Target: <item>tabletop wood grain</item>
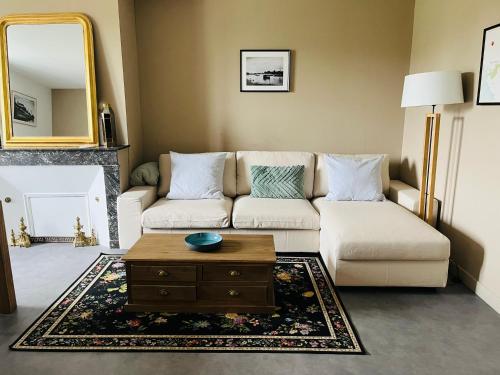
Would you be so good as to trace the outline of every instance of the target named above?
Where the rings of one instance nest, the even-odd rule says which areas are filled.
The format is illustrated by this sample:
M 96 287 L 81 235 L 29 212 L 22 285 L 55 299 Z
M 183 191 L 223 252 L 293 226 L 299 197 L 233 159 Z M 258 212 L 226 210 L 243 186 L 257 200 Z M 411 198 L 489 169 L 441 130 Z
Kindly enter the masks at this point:
M 221 249 L 211 252 L 198 252 L 188 249 L 184 241 L 186 234 L 148 234 L 143 235 L 135 245 L 123 256 L 123 260 L 128 261 L 147 261 L 184 262 L 215 262 L 219 263 L 224 262 L 228 263 L 232 262 L 251 263 L 276 263 L 276 258 L 273 235 L 257 235 L 231 234 L 223 235 L 223 243 Z

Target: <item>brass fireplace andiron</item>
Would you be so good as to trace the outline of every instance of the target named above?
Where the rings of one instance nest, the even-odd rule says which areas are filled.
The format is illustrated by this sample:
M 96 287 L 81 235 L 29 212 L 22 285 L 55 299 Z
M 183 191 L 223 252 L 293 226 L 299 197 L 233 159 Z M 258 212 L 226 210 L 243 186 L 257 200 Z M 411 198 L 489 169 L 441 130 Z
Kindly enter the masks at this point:
M 97 244 L 97 240 L 96 238 L 94 229 L 91 230 L 91 235 L 90 237 L 86 237 L 84 232 L 82 231 L 83 227 L 80 222 L 80 218 L 78 216 L 76 219 L 76 225 L 74 226 L 75 232 L 75 234 L 73 242 L 73 246 L 75 247 L 96 246 Z
M 27 228 L 24 222 L 24 218 L 22 217 L 21 217 L 19 226 L 20 232 L 19 236 L 17 237 L 16 237 L 13 229 L 11 230 L 10 239 L 10 245 L 12 246 L 16 246 L 28 248 L 31 247 L 31 240 L 30 236 L 26 231 Z

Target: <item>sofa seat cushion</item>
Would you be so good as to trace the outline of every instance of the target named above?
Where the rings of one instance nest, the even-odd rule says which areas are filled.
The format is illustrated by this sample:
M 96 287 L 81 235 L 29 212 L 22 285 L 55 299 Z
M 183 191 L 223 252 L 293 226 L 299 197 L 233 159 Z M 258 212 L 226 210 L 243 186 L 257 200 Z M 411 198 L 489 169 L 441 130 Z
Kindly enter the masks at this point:
M 412 213 L 404 208 L 390 201 L 378 202 L 348 202 L 328 201 L 324 198 L 318 198 L 313 201 L 314 206 L 321 214 L 321 229 L 331 251 L 334 258 L 340 260 L 448 260 L 450 253 L 450 242 L 446 237 Z
M 307 230 L 319 230 L 320 220 L 317 212 L 308 200 L 300 199 L 284 199 L 262 198 L 255 198 L 248 196 L 240 196 L 234 201 L 233 218 L 233 227 L 238 228 L 290 229 Z
M 169 200 L 165 198 L 160 199 L 142 213 L 142 226 L 146 228 L 157 229 L 190 228 L 225 228 L 229 227 L 231 220 L 231 213 L 233 202 L 232 198 L 224 197 L 224 199 L 180 200 Z

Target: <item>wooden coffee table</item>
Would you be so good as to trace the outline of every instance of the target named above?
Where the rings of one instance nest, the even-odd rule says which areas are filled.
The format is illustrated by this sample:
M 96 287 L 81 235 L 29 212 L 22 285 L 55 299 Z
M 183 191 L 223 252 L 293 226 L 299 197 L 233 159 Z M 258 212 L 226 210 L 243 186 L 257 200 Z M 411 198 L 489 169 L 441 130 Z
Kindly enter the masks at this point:
M 128 302 L 125 307 L 126 311 L 143 312 L 236 312 L 269 313 L 275 310 L 273 279 L 273 268 L 276 262 L 273 235 L 224 235 L 222 249 L 212 252 L 197 252 L 188 249 L 184 242 L 185 234 L 144 234 L 138 242 L 122 257 L 126 264 L 128 291 Z

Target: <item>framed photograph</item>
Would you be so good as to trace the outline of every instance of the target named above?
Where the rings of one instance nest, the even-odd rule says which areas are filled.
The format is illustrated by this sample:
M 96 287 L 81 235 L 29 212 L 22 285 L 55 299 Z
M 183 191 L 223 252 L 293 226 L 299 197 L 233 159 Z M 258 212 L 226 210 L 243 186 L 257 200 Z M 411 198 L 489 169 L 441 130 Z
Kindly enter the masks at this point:
M 37 125 L 36 118 L 37 102 L 36 98 L 26 95 L 16 91 L 12 91 L 12 99 L 11 103 L 12 109 L 12 120 L 17 123 L 31 126 L 36 127 Z
M 477 98 L 477 105 L 500 105 L 500 24 L 498 24 L 485 29 L 483 35 L 483 39 L 481 60 L 479 82 Z
M 290 92 L 290 80 L 291 50 L 240 50 L 240 92 Z

